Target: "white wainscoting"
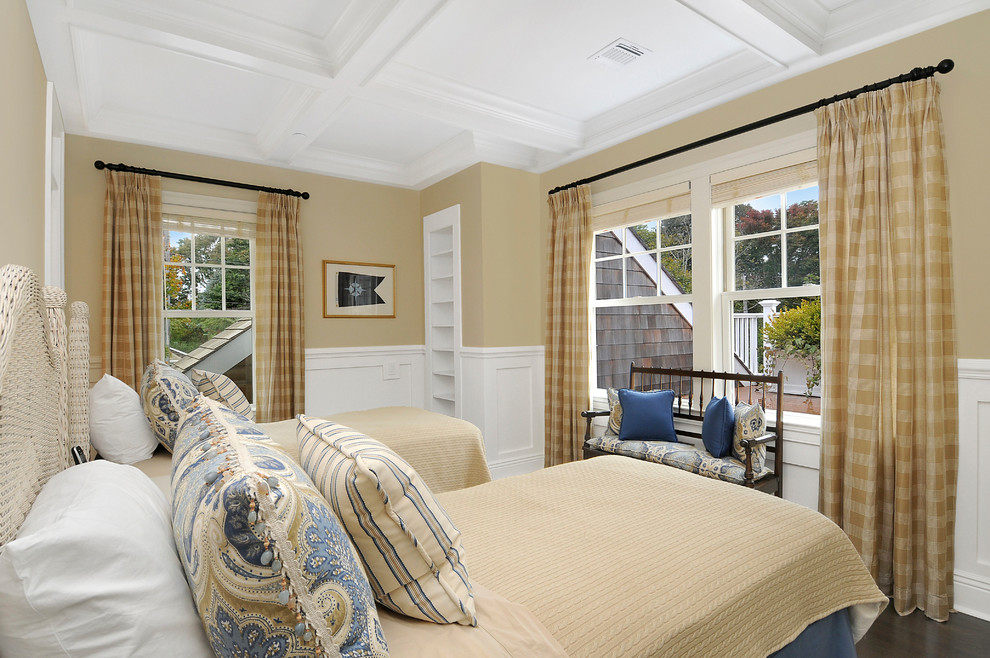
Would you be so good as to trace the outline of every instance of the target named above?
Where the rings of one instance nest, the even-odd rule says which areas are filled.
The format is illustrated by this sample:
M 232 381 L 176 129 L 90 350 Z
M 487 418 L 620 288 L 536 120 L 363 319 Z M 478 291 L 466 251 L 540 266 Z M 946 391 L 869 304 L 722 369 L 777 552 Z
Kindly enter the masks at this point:
M 955 546 L 955 607 L 958 611 L 990 621 L 990 360 L 959 359 L 959 469 L 957 491 Z
M 462 417 L 480 427 L 485 440 L 487 457 L 493 477 L 498 478 L 538 470 L 544 466 L 544 346 L 523 346 L 525 347 L 491 348 L 464 347 L 461 352 L 462 378 Z
M 480 428 L 484 437 L 488 463 L 495 478 L 537 470 L 543 467 L 544 443 L 544 354 L 542 345 L 501 348 L 462 348 L 462 417 Z M 394 347 L 322 348 L 306 350 L 306 412 L 316 416 L 386 406 L 409 406 L 426 408 L 425 379 L 425 346 L 398 346 Z
M 344 348 L 314 348 L 305 350 L 306 413 L 316 416 L 388 406 L 408 406 L 425 408 L 425 347 L 421 345 Z

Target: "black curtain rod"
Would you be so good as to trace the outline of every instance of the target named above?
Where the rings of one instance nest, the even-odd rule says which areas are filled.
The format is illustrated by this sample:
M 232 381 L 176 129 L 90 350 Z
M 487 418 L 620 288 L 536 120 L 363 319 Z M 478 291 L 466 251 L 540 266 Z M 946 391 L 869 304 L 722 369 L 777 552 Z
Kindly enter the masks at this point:
M 305 200 L 310 198 L 310 194 L 306 192 L 301 192 L 290 189 L 282 189 L 224 180 L 179 173 L 161 171 L 131 166 L 121 163 L 105 163 L 97 159 L 94 163 L 95 168 L 99 170 L 107 169 L 107 170 L 158 176 L 166 178 L 218 185 L 243 189 L 280 194 L 296 197 L 300 197 Z
M 943 59 L 937 66 L 919 67 L 907 73 L 851 91 L 815 102 L 738 127 L 613 169 L 605 172 L 552 189 L 547 194 L 552 194 L 581 185 L 588 184 L 697 148 L 782 121 L 812 112 L 819 108 L 841 100 L 853 98 L 862 93 L 880 90 L 898 83 L 920 80 L 932 76 L 936 73 L 946 74 L 954 68 L 954 62 L 950 59 Z

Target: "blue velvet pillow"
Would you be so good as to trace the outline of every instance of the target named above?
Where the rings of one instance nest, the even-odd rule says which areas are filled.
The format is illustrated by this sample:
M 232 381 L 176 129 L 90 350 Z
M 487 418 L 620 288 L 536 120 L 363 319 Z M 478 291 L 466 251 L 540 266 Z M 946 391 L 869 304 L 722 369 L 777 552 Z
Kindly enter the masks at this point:
M 705 448 L 713 457 L 720 458 L 729 454 L 732 448 L 735 425 L 734 410 L 730 401 L 724 397 L 713 397 L 707 405 L 704 413 L 702 429 L 702 438 Z
M 622 411 L 622 418 L 619 433 L 619 440 L 637 440 L 678 442 L 674 428 L 672 407 L 675 394 L 670 390 L 643 392 L 627 389 L 620 389 L 618 393 Z

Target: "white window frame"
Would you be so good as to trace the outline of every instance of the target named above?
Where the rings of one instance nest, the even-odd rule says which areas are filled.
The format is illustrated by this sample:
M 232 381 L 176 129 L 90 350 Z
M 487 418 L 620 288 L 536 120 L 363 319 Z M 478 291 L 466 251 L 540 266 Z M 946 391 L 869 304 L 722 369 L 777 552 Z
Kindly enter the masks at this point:
M 777 289 L 736 291 L 728 285 L 726 272 L 734 262 L 733 227 L 729 227 L 724 204 L 714 208 L 712 201 L 712 183 L 736 177 L 766 172 L 815 159 L 816 131 L 812 129 L 700 162 L 685 165 L 620 186 L 609 187 L 608 179 L 592 186 L 592 209 L 607 204 L 620 207 L 623 200 L 687 181 L 690 185 L 692 225 L 692 291 L 691 295 L 661 296 L 660 303 L 691 302 L 694 321 L 694 369 L 726 369 L 732 366 L 731 306 L 733 301 L 766 294 L 778 294 L 783 297 L 820 296 L 820 285 Z M 595 340 L 595 311 L 600 305 L 595 298 L 594 271 L 595 260 L 593 252 L 589 269 L 589 315 L 588 319 L 591 393 L 596 408 L 606 408 L 605 391 L 597 387 L 597 346 Z M 785 422 L 814 429 L 820 425 L 820 416 L 785 412 Z M 621 304 L 641 303 L 642 297 L 631 300 L 621 300 Z M 677 156 L 677 162 L 686 162 L 690 155 Z
M 168 318 L 203 318 L 210 317 L 255 319 L 256 306 L 255 289 L 256 239 L 252 236 L 248 238 L 250 265 L 226 265 L 226 249 L 221 247 L 221 264 L 203 263 L 203 267 L 217 267 L 221 269 L 222 284 L 221 289 L 222 309 L 185 310 L 164 308 L 163 298 L 164 323 L 161 329 L 165 337 Z M 211 221 L 234 221 L 244 224 L 255 224 L 257 217 L 257 201 L 251 201 L 167 191 L 162 192 L 162 214 L 203 220 L 204 225 Z M 249 310 L 223 310 L 226 306 L 226 269 L 248 270 L 251 297 Z M 175 265 L 188 267 L 193 275 L 196 265 L 195 241 L 191 247 L 190 262 Z M 217 235 L 204 228 L 201 232 L 193 228 L 185 232 L 197 235 Z M 193 276 L 191 298 L 194 308 L 196 295 L 195 276 Z M 253 358 L 252 380 L 256 381 L 256 364 Z M 163 278 L 168 264 L 163 258 Z M 164 233 L 168 228 L 163 226 L 163 240 Z
M 662 267 L 660 256 L 666 251 L 685 249 L 691 249 L 692 257 L 692 292 L 694 288 L 693 278 L 694 240 L 694 218 L 689 211 L 674 211 L 668 213 L 615 226 L 595 230 L 592 239 L 600 233 L 607 231 L 625 231 L 631 227 L 653 222 L 657 222 L 657 246 L 651 250 L 632 252 L 627 252 L 625 248 L 625 235 L 621 236 L 623 250 L 617 255 L 598 259 L 593 251 L 591 262 L 591 284 L 589 312 L 590 336 L 592 351 L 590 374 L 595 394 L 605 394 L 603 389 L 597 387 L 597 354 L 595 318 L 597 309 L 632 306 L 646 306 L 664 304 L 675 306 L 683 316 L 686 306 L 693 322 L 693 293 L 671 294 L 660 294 L 649 296 L 626 297 L 627 277 L 626 259 L 637 256 L 656 254 L 658 276 Z M 598 300 L 596 296 L 595 272 L 597 263 L 616 260 L 622 262 L 622 297 Z M 671 219 L 685 215 L 691 216 L 692 230 L 692 239 L 689 243 L 668 247 L 661 247 L 661 222 L 665 219 Z M 657 280 L 658 293 L 662 283 Z

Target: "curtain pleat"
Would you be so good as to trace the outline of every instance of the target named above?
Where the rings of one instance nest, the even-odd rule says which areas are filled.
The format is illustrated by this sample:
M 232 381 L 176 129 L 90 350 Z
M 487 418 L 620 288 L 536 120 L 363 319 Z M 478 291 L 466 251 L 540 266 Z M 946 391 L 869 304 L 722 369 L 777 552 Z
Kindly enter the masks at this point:
M 255 390 L 256 416 L 258 422 L 272 422 L 291 418 L 304 411 L 304 343 L 302 265 L 302 249 L 299 237 L 300 198 L 260 191 L 257 215 L 255 271 L 255 372 Z
M 104 215 L 102 325 L 102 369 L 136 389 L 146 366 L 154 359 L 163 357 L 163 288 L 162 271 L 164 255 L 161 208 L 161 177 L 140 174 L 105 171 L 106 189 Z
M 820 494 L 820 510 L 844 529 L 882 589 L 893 597 L 896 612 L 904 615 L 919 607 L 931 618 L 946 621 L 953 602 L 954 527 L 958 462 L 957 372 L 947 188 L 937 82 L 930 78 L 839 101 L 817 111 L 818 131 L 824 358 L 824 381 Z
M 551 222 L 548 243 L 548 287 L 547 296 L 545 388 L 545 465 L 550 466 L 580 459 L 585 423 L 579 413 L 589 408 L 589 278 L 592 240 L 590 191 L 587 185 L 559 191 L 548 198 Z

